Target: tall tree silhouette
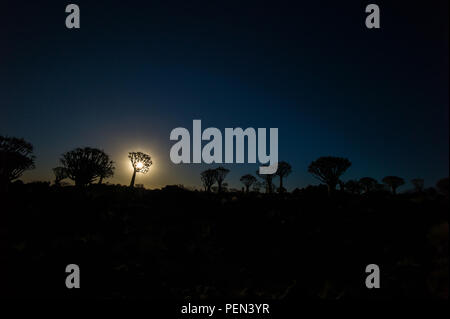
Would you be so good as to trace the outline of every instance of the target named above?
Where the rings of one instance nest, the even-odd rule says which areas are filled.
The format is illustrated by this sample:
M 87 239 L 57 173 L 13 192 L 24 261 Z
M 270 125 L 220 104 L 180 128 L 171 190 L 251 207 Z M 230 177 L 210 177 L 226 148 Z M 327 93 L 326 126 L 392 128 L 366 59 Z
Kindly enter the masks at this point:
M 412 179 L 411 181 L 414 186 L 416 192 L 422 192 L 424 188 L 424 179 L 420 178 L 414 178 L 416 179 Z
M 247 194 L 248 193 L 251 186 L 257 181 L 256 177 L 250 174 L 246 174 L 240 178 L 240 180 L 244 185 L 246 189 Z
M 68 177 L 74 181 L 76 186 L 84 186 L 92 183 L 95 179 L 100 178 L 101 175 L 112 163 L 108 155 L 103 150 L 87 147 L 82 148 L 77 148 L 71 151 L 64 153 L 60 161 Z
M 9 183 L 14 180 L 20 177 L 23 173 L 26 170 L 34 168 L 34 162 L 35 158 L 33 155 L 33 145 L 20 138 L 0 136 L 0 187 L 7 189 Z
M 266 193 L 270 193 L 269 194 L 273 193 L 274 186 L 273 181 L 273 179 L 277 176 L 276 173 L 272 174 L 260 174 L 259 171 L 256 171 L 256 173 L 263 181 L 266 189 Z
M 402 178 L 395 176 L 387 176 L 382 179 L 382 182 L 391 188 L 393 194 L 395 195 L 396 193 L 396 189 L 400 186 L 404 184 L 405 184 L 405 182 Z
M 229 172 L 229 170 L 223 167 L 219 167 L 215 169 L 216 173 L 215 178 L 218 184 L 218 192 L 221 193 L 222 191 L 222 185 L 224 180 Z
M 308 170 L 311 174 L 319 180 L 327 185 L 329 194 L 336 189 L 337 184 L 341 175 L 351 166 L 351 162 L 348 159 L 339 157 L 325 156 L 327 157 L 321 157 L 314 161 L 309 165 Z
M 287 177 L 292 172 L 292 168 L 290 164 L 284 161 L 282 161 L 278 163 L 278 168 L 276 173 L 277 177 L 278 175 L 280 180 L 279 188 L 279 192 L 284 192 L 285 190 L 285 188 L 283 186 L 283 178 Z
M 66 178 L 68 177 L 67 174 L 66 169 L 63 167 L 56 167 L 52 169 L 55 176 L 55 179 L 54 184 L 57 186 L 59 186 L 61 181 Z
M 360 179 L 359 182 L 363 188 L 365 192 L 365 193 L 369 193 L 373 191 L 376 187 L 378 183 L 376 179 L 369 177 L 364 177 Z
M 216 179 L 216 175 L 217 173 L 215 169 L 210 169 L 203 171 L 201 174 L 201 180 L 205 189 L 205 191 L 210 192 L 211 192 L 211 188 L 214 183 L 215 183 Z
M 135 181 L 136 173 L 140 173 L 144 174 L 148 172 L 149 169 L 152 164 L 152 161 L 150 155 L 140 152 L 130 152 L 128 156 L 131 162 L 133 169 L 133 173 L 132 178 L 130 183 L 130 187 L 133 188 L 134 186 Z

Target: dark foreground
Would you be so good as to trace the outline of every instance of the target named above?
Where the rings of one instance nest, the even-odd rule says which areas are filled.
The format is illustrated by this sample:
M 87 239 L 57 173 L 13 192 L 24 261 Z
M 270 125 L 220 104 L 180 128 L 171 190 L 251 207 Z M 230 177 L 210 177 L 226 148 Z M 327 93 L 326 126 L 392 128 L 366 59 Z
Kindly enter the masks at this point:
M 170 298 L 182 300 L 215 299 L 281 299 L 292 301 L 308 298 L 341 299 L 356 298 L 448 298 L 448 198 L 433 192 L 393 195 L 385 193 L 354 195 L 338 192 L 330 198 L 321 187 L 304 189 L 293 194 L 279 195 L 228 193 L 221 195 L 187 191 L 174 187 L 159 191 L 134 190 L 118 186 L 94 185 L 82 191 L 73 187 L 51 187 L 46 184 L 18 184 L 12 185 L 7 195 L 2 195 L 0 233 L 2 249 L 7 254 L 1 254 L 2 276 L 1 294 L 8 297 L 68 298 L 77 297 L 108 298 Z M 81 273 L 81 289 L 67 289 L 65 285 L 65 266 L 73 263 L 79 265 Z M 374 263 L 381 269 L 381 288 L 369 290 L 365 285 L 365 266 Z

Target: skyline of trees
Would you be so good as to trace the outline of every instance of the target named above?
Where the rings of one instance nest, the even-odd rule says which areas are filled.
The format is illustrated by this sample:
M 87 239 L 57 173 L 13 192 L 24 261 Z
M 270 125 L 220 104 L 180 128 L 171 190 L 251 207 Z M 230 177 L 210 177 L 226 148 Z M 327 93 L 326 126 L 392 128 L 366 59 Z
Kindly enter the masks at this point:
M 98 184 L 102 184 L 103 180 L 114 176 L 114 163 L 104 151 L 95 148 L 85 147 L 72 150 L 63 154 L 60 160 L 62 165 L 52 169 L 55 176 L 54 184 L 58 186 L 62 180 L 68 178 L 74 181 L 75 185 L 80 186 L 91 184 L 96 180 Z M 385 176 L 382 180 L 382 184 L 372 177 L 363 177 L 358 180 L 351 180 L 344 181 L 340 178 L 351 165 L 349 159 L 337 157 L 325 156 L 312 161 L 308 168 L 308 172 L 327 186 L 329 192 L 333 192 L 338 184 L 341 185 L 340 189 L 355 194 L 368 193 L 389 187 L 393 195 L 397 194 L 397 189 L 406 183 L 403 178 L 396 176 Z M 33 145 L 20 138 L 0 136 L 0 178 L 2 182 L 2 188 L 6 188 L 7 184 L 19 178 L 26 170 L 34 168 Z M 283 180 L 292 173 L 292 166 L 284 161 L 279 161 L 277 173 L 260 175 L 258 171 L 256 174 L 261 180 L 250 174 L 243 175 L 240 179 L 244 186 L 246 192 L 254 191 L 259 192 L 262 186 L 266 188 L 266 193 L 274 193 L 275 189 L 280 193 L 285 192 Z M 217 182 L 217 192 L 222 192 L 225 184 L 228 190 L 228 183 L 223 182 L 231 171 L 219 165 L 219 167 L 201 172 L 201 181 L 205 192 L 211 192 L 213 185 Z M 131 180 L 130 187 L 134 187 L 135 173 L 147 173 L 152 163 L 150 155 L 140 152 L 130 152 L 129 156 L 133 169 L 133 175 Z M 415 192 L 422 192 L 425 186 L 424 179 L 420 178 L 415 178 L 410 180 Z M 448 185 L 448 177 L 439 180 L 436 186 L 441 193 L 445 193 L 446 185 Z M 277 176 L 280 180 L 278 189 L 275 188 L 274 181 Z

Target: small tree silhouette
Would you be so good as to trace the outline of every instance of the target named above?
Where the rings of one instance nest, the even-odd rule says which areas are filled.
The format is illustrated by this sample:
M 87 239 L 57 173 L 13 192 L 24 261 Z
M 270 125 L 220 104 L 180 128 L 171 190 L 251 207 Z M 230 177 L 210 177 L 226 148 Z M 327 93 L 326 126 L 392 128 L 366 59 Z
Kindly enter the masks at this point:
M 273 192 L 274 187 L 273 180 L 276 176 L 276 173 L 272 174 L 260 174 L 259 171 L 256 171 L 256 174 L 263 180 L 265 188 L 266 188 L 266 193 L 272 194 Z
M 216 175 L 217 173 L 215 169 L 210 169 L 203 171 L 201 174 L 201 179 L 206 192 L 211 192 L 211 188 L 214 183 L 215 183 L 216 179 Z
M 95 148 L 86 147 L 84 148 L 77 148 L 71 151 L 64 153 L 60 161 L 68 177 L 74 181 L 76 186 L 84 186 L 92 183 L 95 179 L 100 178 L 101 174 L 112 165 L 112 162 L 107 154 L 103 151 Z
M 277 175 L 279 176 L 280 181 L 279 192 L 285 192 L 286 190 L 283 186 L 283 178 L 287 177 L 292 172 L 292 168 L 290 164 L 286 162 L 282 161 L 278 163 L 278 168 L 276 174 Z
M 151 157 L 147 154 L 140 152 L 130 152 L 128 156 L 131 162 L 133 169 L 133 173 L 132 178 L 130 183 L 130 187 L 133 188 L 134 186 L 135 181 L 136 173 L 140 173 L 144 174 L 147 173 L 152 163 Z
M 364 177 L 360 179 L 359 182 L 363 188 L 365 192 L 365 193 L 369 193 L 373 191 L 376 187 L 378 183 L 376 179 L 369 177 Z
M 331 192 L 335 190 L 340 177 L 351 165 L 351 163 L 348 159 L 339 157 L 334 157 L 328 156 L 326 157 L 321 157 L 314 161 L 309 165 L 308 170 L 311 174 L 319 180 L 324 183 L 328 186 L 328 193 L 331 194 Z
M 416 192 L 421 193 L 423 191 L 424 187 L 424 179 L 420 178 L 414 178 L 416 179 L 412 179 L 411 181 L 414 186 Z
M 393 194 L 395 195 L 396 193 L 396 189 L 400 186 L 406 183 L 404 181 L 402 178 L 395 176 L 387 176 L 382 179 L 382 182 L 391 188 Z
M 0 186 L 5 189 L 7 189 L 9 183 L 14 180 L 20 177 L 23 173 L 26 170 L 34 168 L 34 163 L 35 157 L 32 155 L 33 151 L 33 146 L 22 138 L 8 137 L 0 136 Z
M 219 167 L 215 169 L 216 173 L 215 178 L 218 184 L 218 192 L 221 193 L 222 191 L 222 185 L 224 180 L 229 172 L 229 170 L 223 167 Z
M 67 173 L 64 167 L 56 167 L 52 169 L 55 176 L 55 180 L 54 183 L 56 186 L 60 186 L 60 182 L 64 179 L 68 177 Z
M 254 176 L 250 174 L 246 174 L 240 178 L 240 180 L 244 185 L 246 189 L 247 194 L 248 193 L 250 188 L 257 180 Z

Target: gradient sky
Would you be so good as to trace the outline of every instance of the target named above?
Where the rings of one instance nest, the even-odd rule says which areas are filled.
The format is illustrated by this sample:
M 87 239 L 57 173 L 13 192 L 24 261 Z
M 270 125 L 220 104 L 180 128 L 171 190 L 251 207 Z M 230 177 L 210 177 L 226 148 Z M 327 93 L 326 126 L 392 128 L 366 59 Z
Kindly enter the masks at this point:
M 144 151 L 152 156 L 154 164 L 147 175 L 137 177 L 136 182 L 151 188 L 172 184 L 200 186 L 199 173 L 208 166 L 201 164 L 174 165 L 169 160 L 170 130 L 181 125 L 192 131 L 192 119 L 201 119 L 204 128 L 212 126 L 222 130 L 226 127 L 279 127 L 279 158 L 292 163 L 293 171 L 285 183 L 289 190 L 318 182 L 307 172 L 308 164 L 321 155 L 346 156 L 353 162 L 343 180 L 371 176 L 379 180 L 386 175 L 398 175 L 407 180 L 421 176 L 428 187 L 449 174 L 448 27 L 448 1 L 430 1 L 415 5 L 405 1 L 375 1 L 381 8 L 381 30 L 367 30 L 364 23 L 366 1 L 321 1 L 282 3 L 215 1 L 201 2 L 109 1 L 73 1 L 81 8 L 81 30 L 70 30 L 65 27 L 65 6 L 71 2 L 30 2 L 3 1 L 0 16 L 0 134 L 25 138 L 35 146 L 36 169 L 24 174 L 23 181 L 53 180 L 51 168 L 57 166 L 61 154 L 76 147 L 89 146 L 104 149 L 117 164 L 115 177 L 109 182 L 128 184 L 131 177 L 131 167 L 127 158 L 128 151 Z M 240 187 L 239 176 L 257 171 L 257 164 L 233 164 L 227 180 L 231 187 Z

